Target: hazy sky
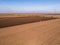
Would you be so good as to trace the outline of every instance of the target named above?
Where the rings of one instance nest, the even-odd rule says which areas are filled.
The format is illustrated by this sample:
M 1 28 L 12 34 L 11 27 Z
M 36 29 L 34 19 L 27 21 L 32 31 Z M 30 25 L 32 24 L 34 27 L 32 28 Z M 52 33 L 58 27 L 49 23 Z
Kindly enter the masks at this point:
M 0 13 L 30 13 L 28 12 L 33 13 L 52 13 L 57 12 L 55 13 L 60 13 L 60 0 L 0 0 Z

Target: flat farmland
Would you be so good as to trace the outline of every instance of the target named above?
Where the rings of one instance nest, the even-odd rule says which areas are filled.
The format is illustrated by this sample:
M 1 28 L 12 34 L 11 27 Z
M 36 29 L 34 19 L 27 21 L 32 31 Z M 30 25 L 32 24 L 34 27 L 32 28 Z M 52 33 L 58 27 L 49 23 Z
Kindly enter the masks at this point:
M 31 15 L 33 16 L 28 15 L 30 16 L 27 16 L 23 17 L 25 16 L 19 17 L 0 17 L 0 28 L 12 26 L 24 24 L 36 22 L 44 21 L 54 19 L 58 19 L 55 17 L 47 17 L 43 16 Z
M 44 14 L 23 14 L 23 15 L 22 14 L 19 14 L 19 15 L 18 14 L 14 16 L 11 15 L 11 16 L 9 15 L 9 16 L 0 16 L 0 45 L 60 45 L 60 15 L 52 15 L 52 14 L 50 14 L 48 15 L 48 14 L 47 15 L 46 14 L 44 15 Z M 12 25 L 12 24 L 14 24 Z M 21 25 L 21 24 L 23 24 Z M 17 15 L 18 15 L 18 16 Z M 21 16 L 20 16 L 21 15 Z M 37 15 L 38 15 L 38 16 Z M 15 17 L 16 16 L 16 17 Z

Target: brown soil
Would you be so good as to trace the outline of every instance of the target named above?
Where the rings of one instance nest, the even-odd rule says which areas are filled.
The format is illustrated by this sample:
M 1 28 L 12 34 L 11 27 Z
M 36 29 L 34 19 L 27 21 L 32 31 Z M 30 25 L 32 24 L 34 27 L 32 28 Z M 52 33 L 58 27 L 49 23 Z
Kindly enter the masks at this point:
M 57 20 L 51 20 L 47 21 L 39 22 L 28 24 L 27 24 L 16 26 L 3 28 L 0 29 L 0 45 L 60 45 L 60 19 L 55 19 Z
M 58 19 L 54 17 L 50 17 L 38 16 L 27 16 L 25 17 L 1 17 L 0 20 L 0 28 L 13 26 L 24 24 L 36 22 L 44 21 L 54 19 Z

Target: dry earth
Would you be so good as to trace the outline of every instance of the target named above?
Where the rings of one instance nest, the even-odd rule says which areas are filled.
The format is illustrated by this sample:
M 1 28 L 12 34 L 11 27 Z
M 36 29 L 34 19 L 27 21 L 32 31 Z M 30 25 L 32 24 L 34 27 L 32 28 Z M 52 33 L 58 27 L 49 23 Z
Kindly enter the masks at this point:
M 32 16 L 37 16 L 35 15 L 40 16 L 44 16 L 48 17 L 52 16 L 55 17 L 59 17 L 60 19 L 60 14 L 0 14 L 0 17 L 21 17 Z
M 0 28 L 8 27 L 13 26 L 25 24 L 37 22 L 50 20 L 54 19 L 58 19 L 54 17 L 44 17 L 40 16 L 42 17 L 38 16 L 27 16 L 25 17 L 1 17 L 0 20 Z
M 0 28 L 0 45 L 60 45 L 60 19 L 55 19 L 53 20 L 45 21 L 33 23 L 21 25 L 9 27 L 4 28 Z M 58 16 L 56 14 L 55 18 L 56 16 L 58 17 L 60 16 Z

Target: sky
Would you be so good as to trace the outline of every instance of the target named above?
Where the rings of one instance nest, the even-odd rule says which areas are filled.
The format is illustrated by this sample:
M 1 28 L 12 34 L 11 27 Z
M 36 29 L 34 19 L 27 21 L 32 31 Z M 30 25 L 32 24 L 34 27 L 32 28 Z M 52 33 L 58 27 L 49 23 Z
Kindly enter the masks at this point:
M 0 0 L 0 13 L 60 13 L 60 0 Z

